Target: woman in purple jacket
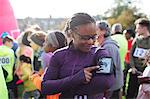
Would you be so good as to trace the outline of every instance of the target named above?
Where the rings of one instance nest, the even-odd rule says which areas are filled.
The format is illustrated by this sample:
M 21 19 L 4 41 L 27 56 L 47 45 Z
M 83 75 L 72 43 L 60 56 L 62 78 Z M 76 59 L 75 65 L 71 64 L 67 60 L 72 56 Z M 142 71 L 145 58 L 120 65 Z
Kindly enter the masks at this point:
M 114 75 L 112 74 L 107 75 L 105 74 L 99 74 L 95 72 L 98 68 L 97 64 L 98 58 L 108 57 L 108 54 L 105 49 L 97 49 L 93 46 L 96 39 L 96 27 L 95 20 L 89 15 L 85 13 L 76 13 L 69 21 L 67 24 L 66 32 L 70 34 L 72 40 L 69 45 L 69 46 L 62 49 L 56 51 L 52 57 L 48 68 L 44 76 L 42 83 L 42 93 L 46 95 L 50 95 L 58 93 L 61 93 L 60 98 L 61 99 L 79 99 L 77 98 L 84 99 L 100 99 L 104 96 L 101 95 L 110 88 L 114 82 Z

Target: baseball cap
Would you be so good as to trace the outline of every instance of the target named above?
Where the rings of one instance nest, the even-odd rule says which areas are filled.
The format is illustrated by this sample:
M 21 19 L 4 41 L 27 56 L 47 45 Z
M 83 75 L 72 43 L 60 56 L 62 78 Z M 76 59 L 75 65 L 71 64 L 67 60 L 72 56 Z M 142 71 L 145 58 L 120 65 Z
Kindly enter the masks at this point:
M 1 37 L 2 39 L 9 35 L 8 32 L 3 32 L 1 35 Z

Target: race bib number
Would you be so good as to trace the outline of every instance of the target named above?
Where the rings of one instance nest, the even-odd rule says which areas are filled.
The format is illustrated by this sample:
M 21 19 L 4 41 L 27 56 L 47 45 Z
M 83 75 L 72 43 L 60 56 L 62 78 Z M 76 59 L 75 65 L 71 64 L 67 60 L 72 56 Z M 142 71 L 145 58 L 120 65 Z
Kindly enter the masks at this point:
M 144 58 L 145 55 L 147 51 L 147 49 L 140 48 L 136 48 L 133 55 L 134 57 L 143 58 Z
M 0 65 L 9 65 L 10 63 L 10 58 L 8 57 L 0 57 Z
M 98 70 L 97 69 L 96 73 L 105 73 L 106 74 L 111 73 L 112 67 L 113 69 L 112 64 L 112 58 L 103 58 L 99 59 L 98 65 L 100 66 Z

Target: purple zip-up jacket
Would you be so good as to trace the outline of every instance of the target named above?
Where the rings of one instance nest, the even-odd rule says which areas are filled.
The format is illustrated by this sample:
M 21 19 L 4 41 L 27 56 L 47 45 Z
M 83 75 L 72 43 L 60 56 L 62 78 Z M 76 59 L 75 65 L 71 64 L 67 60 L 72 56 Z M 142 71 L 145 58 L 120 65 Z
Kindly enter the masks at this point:
M 86 53 L 80 52 L 82 51 L 76 50 L 73 46 L 69 46 L 59 50 L 56 52 L 54 54 L 51 59 L 50 64 L 44 76 L 42 83 L 42 93 L 46 95 L 50 95 L 58 93 L 61 93 L 60 99 L 71 99 L 76 95 L 86 95 L 92 99 L 96 96 L 97 98 L 94 99 L 99 99 L 101 98 L 97 95 L 101 93 L 102 93 L 108 89 L 113 85 L 114 81 L 114 76 L 113 74 L 111 75 L 97 74 L 94 72 L 93 71 L 93 76 L 91 81 L 87 84 L 84 83 L 86 79 L 85 78 L 84 72 L 84 68 L 91 66 L 96 66 L 98 56 L 99 57 L 105 57 L 109 55 L 105 49 L 100 49 L 96 52 L 96 48 L 92 48 L 90 52 Z

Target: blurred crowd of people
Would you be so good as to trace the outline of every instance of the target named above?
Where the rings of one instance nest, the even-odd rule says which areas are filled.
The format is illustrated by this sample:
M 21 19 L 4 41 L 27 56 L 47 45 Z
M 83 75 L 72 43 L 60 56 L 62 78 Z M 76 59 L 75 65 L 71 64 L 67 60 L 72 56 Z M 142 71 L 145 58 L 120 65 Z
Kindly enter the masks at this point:
M 122 95 L 127 99 L 149 99 L 150 97 L 150 52 L 150 21 L 145 18 L 140 18 L 136 20 L 135 25 L 136 29 L 130 28 L 123 30 L 122 25 L 119 23 L 113 24 L 111 28 L 108 22 L 100 20 L 96 22 L 93 17 L 86 13 L 75 13 L 67 22 L 64 31 L 55 30 L 55 31 L 44 32 L 38 25 L 31 26 L 21 33 L 17 39 L 12 38 L 7 31 L 4 31 L 1 36 L 3 45 L 0 46 L 0 89 L 0 95 L 4 99 L 13 99 L 20 98 L 27 99 L 32 97 L 36 99 L 44 98 L 49 99 L 122 99 Z M 18 86 L 23 85 L 23 91 L 20 96 L 18 93 Z

